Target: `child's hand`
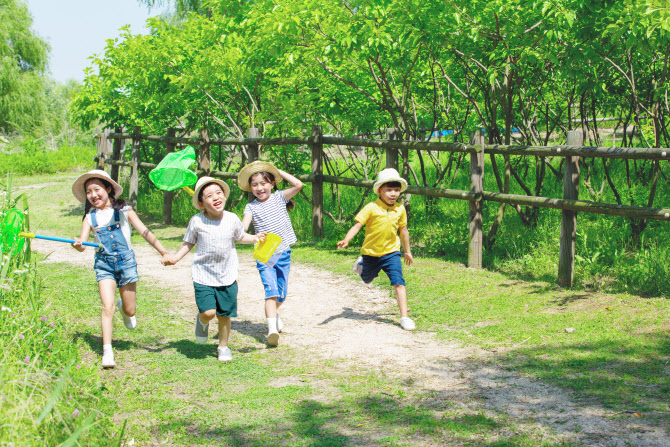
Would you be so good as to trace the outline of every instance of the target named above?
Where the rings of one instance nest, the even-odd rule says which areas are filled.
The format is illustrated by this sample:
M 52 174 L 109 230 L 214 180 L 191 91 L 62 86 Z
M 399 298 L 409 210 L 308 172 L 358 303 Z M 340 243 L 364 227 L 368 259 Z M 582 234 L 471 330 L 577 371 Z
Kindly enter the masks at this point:
M 166 253 L 165 255 L 164 253 L 162 260 L 161 259 L 161 264 L 165 266 L 175 265 L 176 263 L 175 259 L 174 261 L 174 256 L 168 253 Z
M 410 265 L 413 263 L 413 257 L 411 253 L 409 252 L 405 252 L 404 257 L 405 264 L 409 266 Z
M 348 246 L 348 241 L 342 240 L 343 241 L 339 241 L 337 244 L 338 249 L 344 248 Z
M 256 235 L 258 239 L 258 241 L 256 242 L 264 241 L 267 235 L 267 233 L 265 232 L 259 232 L 261 233 L 257 233 Z
M 79 238 L 75 238 L 75 242 L 71 244 L 73 247 L 74 248 L 80 252 L 84 251 L 84 248 L 80 239 Z

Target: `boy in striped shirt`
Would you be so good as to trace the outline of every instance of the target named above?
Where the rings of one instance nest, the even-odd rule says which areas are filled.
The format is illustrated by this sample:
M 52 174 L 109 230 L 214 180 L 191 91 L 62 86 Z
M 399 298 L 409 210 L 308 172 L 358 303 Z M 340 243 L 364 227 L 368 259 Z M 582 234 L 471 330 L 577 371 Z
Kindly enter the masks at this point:
M 250 235 L 243 230 L 242 223 L 237 215 L 224 211 L 225 202 L 230 193 L 229 187 L 224 181 L 208 177 L 202 177 L 196 185 L 192 200 L 195 207 L 204 211 L 191 218 L 182 244 L 175 254 L 170 256 L 165 265 L 174 265 L 180 260 L 196 245 L 196 249 L 192 264 L 192 277 L 194 285 L 196 302 L 199 311 L 195 322 L 195 338 L 200 343 L 207 343 L 208 337 L 209 321 L 216 316 L 219 323 L 219 336 L 218 361 L 232 361 L 232 353 L 228 346 L 231 323 L 230 317 L 237 317 L 237 278 L 239 270 L 239 262 L 234 242 L 252 244 L 264 239 L 265 233 Z

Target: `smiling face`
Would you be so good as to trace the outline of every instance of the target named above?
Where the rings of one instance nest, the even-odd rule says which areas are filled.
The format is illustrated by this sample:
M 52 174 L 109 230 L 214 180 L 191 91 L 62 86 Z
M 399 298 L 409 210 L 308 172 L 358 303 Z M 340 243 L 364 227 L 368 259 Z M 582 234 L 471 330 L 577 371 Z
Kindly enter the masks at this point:
M 221 186 L 215 183 L 211 183 L 202 188 L 201 193 L 201 200 L 198 202 L 201 207 L 204 208 L 206 217 L 215 219 L 219 219 L 223 216 L 226 197 Z
M 94 208 L 103 209 L 111 205 L 109 195 L 111 191 L 111 187 L 105 186 L 101 179 L 93 178 L 85 182 L 85 189 L 87 200 Z
M 249 184 L 253 195 L 257 198 L 259 202 L 263 202 L 267 200 L 270 196 L 272 192 L 273 187 L 275 186 L 275 182 L 270 180 L 269 176 L 264 173 L 256 173 L 251 176 L 249 180 Z
M 387 184 L 383 184 L 379 189 L 379 197 L 386 205 L 391 206 L 396 202 L 400 194 L 401 186 L 390 186 Z

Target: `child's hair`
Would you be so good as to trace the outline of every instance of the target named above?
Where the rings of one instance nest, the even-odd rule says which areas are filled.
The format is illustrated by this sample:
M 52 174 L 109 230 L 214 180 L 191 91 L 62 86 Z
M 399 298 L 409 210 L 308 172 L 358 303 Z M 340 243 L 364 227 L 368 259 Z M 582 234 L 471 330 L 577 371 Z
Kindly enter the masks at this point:
M 260 174 L 264 181 L 270 183 L 274 183 L 273 191 L 277 189 L 275 181 L 275 177 L 272 173 L 261 171 L 262 172 L 257 172 L 253 174 L 249 177 L 249 184 L 251 184 L 252 178 L 256 175 Z M 292 211 L 295 206 L 295 201 L 289 200 L 286 204 L 287 211 Z
M 398 181 L 390 181 L 392 182 L 387 182 L 381 185 L 380 188 L 381 190 L 381 187 L 386 186 L 392 188 L 402 188 L 402 186 L 400 182 Z
M 127 205 L 124 199 L 118 198 L 115 197 L 115 191 L 113 185 L 103 178 L 99 177 L 90 178 L 84 182 L 84 189 L 86 189 L 86 185 L 89 181 L 94 180 L 99 180 L 103 184 L 106 189 L 109 188 L 110 192 L 108 193 L 110 202 L 112 203 L 112 208 L 117 211 L 119 211 Z M 87 199 L 85 203 L 85 207 L 84 218 L 88 214 L 92 207 L 92 205 L 88 199 Z
M 204 190 L 210 185 L 214 184 L 215 185 L 219 186 L 219 187 L 224 194 L 224 198 L 225 196 L 225 192 L 223 188 L 219 183 L 213 181 L 208 183 L 207 183 L 201 187 L 198 193 L 198 202 L 203 202 L 202 198 Z

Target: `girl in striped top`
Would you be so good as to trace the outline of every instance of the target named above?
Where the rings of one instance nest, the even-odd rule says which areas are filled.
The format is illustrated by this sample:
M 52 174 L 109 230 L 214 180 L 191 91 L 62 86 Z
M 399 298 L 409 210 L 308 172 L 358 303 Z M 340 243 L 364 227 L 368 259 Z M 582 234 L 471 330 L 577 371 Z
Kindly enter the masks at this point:
M 245 166 L 238 175 L 238 185 L 243 190 L 252 192 L 255 197 L 254 201 L 246 205 L 243 215 L 242 223 L 243 229 L 247 230 L 253 221 L 256 232 L 273 233 L 281 237 L 282 241 L 271 260 L 265 264 L 257 261 L 257 266 L 265 291 L 265 311 L 268 327 L 267 341 L 270 346 L 277 346 L 283 325 L 277 313 L 278 309 L 286 299 L 291 259 L 291 251 L 290 246 L 297 241 L 287 212 L 293 208 L 294 204 L 290 199 L 300 191 L 303 185 L 296 177 L 278 169 L 270 163 L 257 161 Z M 277 183 L 285 180 L 291 185 L 287 189 L 273 192 Z

